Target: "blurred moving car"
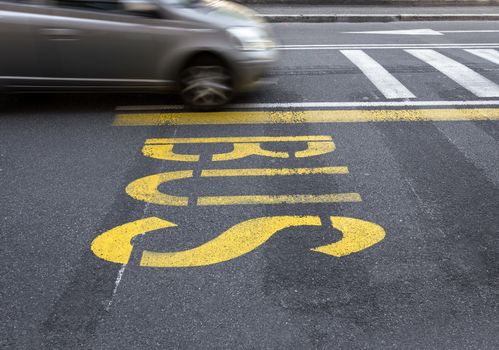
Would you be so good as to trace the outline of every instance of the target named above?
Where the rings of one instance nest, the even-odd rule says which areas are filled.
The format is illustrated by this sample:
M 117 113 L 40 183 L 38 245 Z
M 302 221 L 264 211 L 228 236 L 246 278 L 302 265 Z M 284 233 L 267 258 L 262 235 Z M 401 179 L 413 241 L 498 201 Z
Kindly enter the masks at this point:
M 251 86 L 261 78 L 276 59 L 274 44 L 268 25 L 259 19 L 253 11 L 238 4 L 220 0 L 26 0 L 18 1 L 0 0 L 0 46 L 2 50 L 0 57 L 0 87 L 10 91 L 35 91 L 39 90 L 62 91 L 70 90 L 139 91 L 165 91 L 178 90 L 187 104 L 203 108 L 217 107 L 227 103 L 235 93 Z

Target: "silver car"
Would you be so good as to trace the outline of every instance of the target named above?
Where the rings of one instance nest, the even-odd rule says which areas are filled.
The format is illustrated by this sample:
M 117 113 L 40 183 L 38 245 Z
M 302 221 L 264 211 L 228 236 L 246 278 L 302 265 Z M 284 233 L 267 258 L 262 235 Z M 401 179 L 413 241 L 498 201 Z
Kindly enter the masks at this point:
M 239 4 L 218 0 L 40 0 L 13 1 L 0 0 L 0 88 L 10 91 L 36 91 L 40 90 L 61 91 L 73 90 L 128 91 L 179 91 L 186 104 L 204 108 L 216 107 L 227 103 L 234 94 L 251 86 L 263 76 L 276 59 L 274 44 L 268 25 L 260 20 L 253 11 Z

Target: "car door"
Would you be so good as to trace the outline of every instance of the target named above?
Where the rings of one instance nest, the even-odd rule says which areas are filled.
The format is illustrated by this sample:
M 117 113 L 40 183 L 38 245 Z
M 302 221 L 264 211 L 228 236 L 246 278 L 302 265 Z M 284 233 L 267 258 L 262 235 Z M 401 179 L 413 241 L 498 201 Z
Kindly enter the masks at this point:
M 30 1 L 19 1 L 13 2 L 2 0 L 0 4 L 0 45 L 1 49 L 0 60 L 0 84 L 6 86 L 10 87 L 33 86 L 39 84 L 49 69 L 46 65 L 41 64 L 41 55 L 39 50 L 36 26 L 46 17 L 45 8 L 37 6 Z
M 108 0 L 100 1 L 62 0 L 51 1 L 53 7 L 51 21 L 42 30 L 48 42 L 55 43 L 54 47 L 60 59 L 61 65 L 55 76 L 61 86 L 84 88 L 92 88 L 99 87 L 103 88 L 120 87 L 124 88 L 151 87 L 161 87 L 166 83 L 159 74 L 157 67 L 162 53 L 160 48 L 154 43 L 148 18 L 125 12 L 120 2 Z

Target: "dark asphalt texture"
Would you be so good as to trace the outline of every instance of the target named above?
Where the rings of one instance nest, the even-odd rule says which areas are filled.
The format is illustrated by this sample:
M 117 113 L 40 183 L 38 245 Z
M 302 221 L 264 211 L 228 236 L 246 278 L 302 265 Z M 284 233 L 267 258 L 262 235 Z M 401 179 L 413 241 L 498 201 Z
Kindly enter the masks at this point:
M 498 349 L 499 345 L 499 127 L 498 121 L 342 123 L 321 124 L 112 127 L 116 105 L 179 104 L 174 96 L 144 95 L 51 94 L 0 96 L 0 163 L 1 301 L 0 348 L 12 349 Z M 142 250 L 172 251 L 188 249 L 208 241 L 235 224 L 252 218 L 277 215 L 347 216 L 376 223 L 386 230 L 386 239 L 368 249 L 339 259 L 309 249 L 341 239 L 338 231 L 324 228 L 293 228 L 282 231 L 254 251 L 230 261 L 211 266 L 191 268 L 148 268 L 137 266 Z M 155 173 L 184 169 L 322 167 L 327 166 L 349 166 L 349 175 L 310 175 L 305 177 L 188 179 L 162 186 L 168 193 L 187 196 L 359 192 L 362 203 L 168 207 L 140 202 L 125 194 L 125 187 L 134 180 Z M 240 97 L 237 102 L 384 101 L 379 91 L 337 51 L 283 52 L 280 65 L 271 73 L 279 79 L 277 85 Z M 145 158 L 140 151 L 146 139 L 160 137 L 262 136 L 331 135 L 337 147 L 333 153 L 311 158 L 275 159 L 260 157 L 213 163 L 207 155 L 230 150 L 229 146 L 179 146 L 179 151 L 203 154 L 200 163 L 169 162 Z M 371 50 L 370 54 L 422 100 L 472 100 L 478 98 L 401 50 Z M 318 25 L 288 24 L 275 27 L 279 37 L 285 44 L 395 42 L 493 42 L 498 33 L 445 37 L 372 38 L 331 34 L 347 30 L 410 28 L 401 24 Z M 94 237 L 123 223 L 154 215 L 179 224 L 167 232 L 150 233 L 135 240 L 131 262 L 125 267 L 98 259 L 89 248 Z M 499 84 L 499 66 L 453 49 L 441 51 Z M 267 145 L 270 150 L 300 150 L 304 144 L 287 144 L 283 146 Z M 496 23 L 470 22 L 461 26 L 498 29 Z M 456 28 L 460 23 L 431 23 L 431 29 Z M 121 268 L 121 280 L 116 283 Z

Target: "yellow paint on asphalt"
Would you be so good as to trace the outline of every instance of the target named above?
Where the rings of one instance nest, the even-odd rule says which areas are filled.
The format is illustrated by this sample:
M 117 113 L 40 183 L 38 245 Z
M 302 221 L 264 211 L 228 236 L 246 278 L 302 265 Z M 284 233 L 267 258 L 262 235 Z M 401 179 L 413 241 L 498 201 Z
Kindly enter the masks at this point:
M 174 161 L 191 162 L 195 162 L 199 161 L 200 157 L 199 155 L 191 154 L 179 154 L 173 151 L 174 144 L 156 145 L 150 145 L 146 144 L 142 149 L 142 152 L 144 156 L 156 159 L 163 160 Z
M 356 202 L 361 201 L 360 195 L 356 193 L 340 193 L 336 194 L 309 195 L 307 194 L 301 195 L 252 195 L 230 196 L 199 196 L 196 204 L 201 206 L 222 205 L 263 204 L 281 204 L 349 202 Z M 159 191 L 159 186 L 165 183 L 177 180 L 193 178 L 193 170 L 183 170 L 162 173 L 151 175 L 135 180 L 126 187 L 126 193 L 135 199 L 149 203 L 162 205 L 177 206 L 187 206 L 190 198 L 183 196 L 175 196 Z M 284 176 L 303 175 L 332 174 L 348 174 L 348 168 L 343 166 L 335 167 L 305 168 L 259 168 L 237 169 L 218 169 L 202 170 L 201 177 L 237 177 L 260 176 Z
M 228 153 L 212 154 L 212 161 L 226 161 L 240 159 L 251 156 L 257 156 L 277 158 L 290 158 L 289 152 L 270 151 L 263 148 L 261 143 L 298 142 L 307 142 L 307 149 L 295 152 L 296 158 L 302 158 L 316 156 L 329 153 L 335 150 L 335 146 L 331 136 L 323 135 L 313 135 L 311 136 L 277 136 L 231 137 L 195 138 L 159 138 L 146 140 L 142 153 L 147 157 L 163 160 L 189 162 L 196 162 L 200 160 L 200 155 L 190 154 L 179 154 L 174 151 L 174 145 L 179 144 L 194 144 L 231 143 L 234 149 Z
M 343 236 L 341 240 L 337 242 L 312 249 L 314 251 L 339 257 L 348 255 L 365 249 L 374 245 L 384 239 L 385 235 L 385 230 L 380 226 L 371 222 L 366 221 L 353 218 L 332 216 L 331 218 L 332 226 L 341 232 Z
M 214 154 L 212 157 L 212 161 L 226 161 L 240 159 L 253 155 L 258 156 L 276 158 L 289 158 L 288 152 L 282 152 L 272 151 L 266 150 L 262 148 L 260 143 L 233 143 L 233 149 L 231 152 L 220 154 Z
M 133 248 L 131 241 L 133 237 L 152 231 L 176 226 L 176 224 L 170 222 L 156 217 L 150 217 L 121 225 L 103 233 L 94 239 L 91 245 L 91 249 L 94 254 L 100 258 L 107 261 L 120 264 L 127 264 Z
M 146 140 L 146 144 L 184 144 L 207 143 L 243 143 L 266 142 L 295 142 L 318 141 L 332 141 L 332 137 L 325 135 L 311 135 L 309 136 L 261 136 L 239 137 L 221 137 L 199 138 L 152 138 Z
M 261 195 L 239 196 L 203 196 L 198 198 L 197 205 L 202 206 L 231 205 L 259 205 L 282 204 L 294 204 L 317 203 L 353 202 L 361 202 L 362 200 L 360 194 L 356 193 L 339 193 L 335 194 L 309 195 Z
M 143 250 L 139 266 L 152 267 L 190 267 L 211 265 L 231 260 L 242 256 L 256 249 L 266 242 L 275 234 L 287 228 L 294 227 L 322 226 L 320 216 L 273 216 L 252 219 L 236 224 L 215 238 L 197 247 L 183 251 L 169 252 L 162 252 Z M 156 217 L 149 217 L 125 224 L 112 229 L 98 236 L 92 243 L 91 248 L 94 254 L 100 258 L 107 261 L 120 264 L 127 264 L 133 249 L 131 241 L 135 237 L 149 232 L 177 226 L 173 223 Z M 341 232 L 342 238 L 337 242 L 311 249 L 313 251 L 333 256 L 340 257 L 355 253 L 370 247 L 381 241 L 385 236 L 385 231 L 380 225 L 354 218 L 331 216 L 332 227 Z
M 190 178 L 194 175 L 192 170 L 185 170 L 183 171 L 175 171 L 156 174 L 148 176 L 135 180 L 126 187 L 126 193 L 135 199 L 149 203 L 174 206 L 188 206 L 189 197 L 173 196 L 159 191 L 159 186 L 164 183 L 176 180 Z
M 325 154 L 333 152 L 335 149 L 335 145 L 332 141 L 326 142 L 319 142 L 313 141 L 307 143 L 308 148 L 304 150 L 295 152 L 295 157 L 298 158 L 302 158 L 316 156 Z
M 403 121 L 407 122 L 426 121 L 460 121 L 499 120 L 499 108 L 475 108 L 473 109 L 409 109 L 399 110 L 395 109 L 385 110 L 317 110 L 295 111 L 235 111 L 213 112 L 183 112 L 161 113 L 128 113 L 118 114 L 113 122 L 114 126 L 147 126 L 170 125 L 218 125 L 241 124 L 288 124 L 311 123 L 376 122 L 384 122 Z
M 330 167 L 304 168 L 257 168 L 235 169 L 212 169 L 202 170 L 201 175 L 203 177 L 222 177 L 257 176 L 284 176 L 301 175 L 324 174 L 349 174 L 348 167 L 344 166 L 334 166 Z
M 250 252 L 260 246 L 276 233 L 286 228 L 297 226 L 321 226 L 320 218 L 316 216 L 282 216 L 278 217 L 265 217 L 248 220 L 235 225 L 213 239 L 195 248 L 178 252 L 162 252 L 144 251 L 142 257 L 140 266 L 159 267 L 184 267 L 203 266 L 215 264 L 234 259 Z

